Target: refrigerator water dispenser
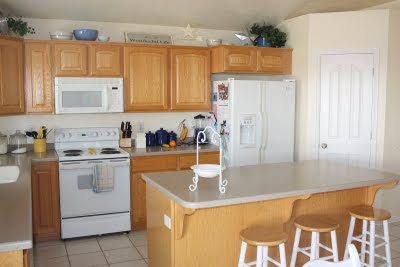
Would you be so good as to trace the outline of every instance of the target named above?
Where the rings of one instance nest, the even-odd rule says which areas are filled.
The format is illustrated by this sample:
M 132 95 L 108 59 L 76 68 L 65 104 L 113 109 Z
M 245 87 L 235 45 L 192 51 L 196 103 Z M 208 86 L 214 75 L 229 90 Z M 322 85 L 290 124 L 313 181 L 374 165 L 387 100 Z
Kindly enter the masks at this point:
M 251 115 L 247 114 L 245 115 L 240 115 L 239 122 L 240 120 L 240 145 L 246 147 L 254 147 L 256 144 L 256 115 L 254 114 Z

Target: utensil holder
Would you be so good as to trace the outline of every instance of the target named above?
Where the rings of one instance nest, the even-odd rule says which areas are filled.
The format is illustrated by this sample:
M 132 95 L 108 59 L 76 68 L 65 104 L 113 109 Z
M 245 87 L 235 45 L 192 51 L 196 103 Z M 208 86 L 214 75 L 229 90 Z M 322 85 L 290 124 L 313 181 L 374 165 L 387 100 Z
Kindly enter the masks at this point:
M 131 138 L 121 138 L 119 144 L 120 142 L 120 147 L 124 148 L 128 148 L 131 147 Z
M 45 151 L 47 150 L 46 145 L 47 140 L 46 138 L 43 138 L 39 139 L 34 139 L 34 144 L 33 148 L 34 152 L 39 153 L 47 152 Z

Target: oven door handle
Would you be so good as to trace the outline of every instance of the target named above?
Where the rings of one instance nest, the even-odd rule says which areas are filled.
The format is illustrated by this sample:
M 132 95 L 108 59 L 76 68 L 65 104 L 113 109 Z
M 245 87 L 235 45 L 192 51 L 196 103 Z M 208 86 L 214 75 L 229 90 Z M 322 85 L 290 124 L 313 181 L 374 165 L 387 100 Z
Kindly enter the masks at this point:
M 93 164 L 86 162 L 62 162 L 64 163 L 60 163 L 59 168 L 60 169 L 64 170 L 75 169 L 93 169 Z

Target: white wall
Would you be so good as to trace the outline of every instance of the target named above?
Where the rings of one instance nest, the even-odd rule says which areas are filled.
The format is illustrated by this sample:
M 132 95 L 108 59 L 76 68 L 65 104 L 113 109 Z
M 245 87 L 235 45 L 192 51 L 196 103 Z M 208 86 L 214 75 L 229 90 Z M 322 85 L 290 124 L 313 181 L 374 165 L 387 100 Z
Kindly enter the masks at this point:
M 383 168 L 388 171 L 400 174 L 400 125 L 399 121 L 400 107 L 400 34 L 399 30 L 400 20 L 400 10 L 390 10 L 389 31 L 388 69 L 387 74 L 387 90 L 386 94 L 387 98 L 386 103 L 386 116 L 385 139 L 384 151 Z M 391 211 L 394 216 L 393 220 L 400 220 L 400 208 L 399 204 L 400 200 L 400 185 L 395 188 L 387 189 L 379 193 L 379 196 L 382 200 L 382 207 Z
M 82 28 L 90 28 L 99 30 L 99 35 L 103 35 L 110 36 L 112 42 L 125 42 L 124 32 L 136 32 L 171 35 L 175 39 L 174 44 L 183 45 L 206 45 L 205 40 L 210 39 L 221 38 L 224 43 L 238 44 L 239 40 L 233 34 L 241 30 L 235 31 L 204 29 L 194 29 L 194 35 L 203 37 L 204 41 L 200 42 L 194 41 L 175 40 L 183 35 L 186 25 L 182 25 L 183 27 L 162 26 L 154 25 L 135 24 L 123 23 L 101 22 L 86 21 L 64 20 L 42 19 L 23 18 L 30 26 L 35 28 L 36 34 L 27 36 L 27 38 L 50 39 L 49 32 L 60 30 L 72 32 L 73 29 Z
M 307 125 L 303 122 L 307 121 L 306 112 L 302 112 L 302 110 L 306 110 L 308 104 L 307 100 L 308 90 L 308 71 L 309 35 L 309 16 L 303 16 L 284 21 L 279 27 L 288 34 L 287 46 L 293 48 L 292 59 L 292 74 L 296 80 L 296 112 L 295 157 L 295 161 L 300 158 L 301 151 L 305 151 L 307 142 L 306 136 L 302 133 L 306 131 Z
M 169 113 L 123 113 L 119 114 L 61 115 L 46 115 L 0 116 L 0 131 L 8 135 L 14 133 L 16 129 L 25 131 L 35 129 L 41 125 L 45 125 L 49 128 L 86 127 L 119 127 L 122 120 L 130 120 L 135 125 L 139 122 L 143 122 L 145 130 L 149 130 L 153 131 L 161 127 L 176 131 L 178 124 L 184 119 L 188 119 L 187 127 L 191 126 L 193 117 L 200 112 L 185 113 L 181 112 L 177 113 L 171 112 Z M 111 37 L 111 41 L 118 42 L 124 42 L 124 32 L 140 32 L 171 35 L 176 39 L 182 36 L 184 27 L 176 27 L 149 25 L 120 23 L 61 20 L 38 19 L 23 18 L 30 26 L 35 28 L 37 34 L 28 36 L 26 38 L 43 39 L 49 39 L 49 32 L 57 30 L 71 31 L 76 28 L 93 28 L 98 29 L 101 35 L 107 35 Z M 200 29 L 195 29 L 195 34 L 204 37 L 204 42 L 190 42 L 178 40 L 173 41 L 175 44 L 190 45 L 205 45 L 205 39 L 210 38 L 222 38 L 225 43 L 238 43 L 238 39 L 233 35 L 235 31 Z M 53 142 L 53 136 L 51 133 L 48 142 Z

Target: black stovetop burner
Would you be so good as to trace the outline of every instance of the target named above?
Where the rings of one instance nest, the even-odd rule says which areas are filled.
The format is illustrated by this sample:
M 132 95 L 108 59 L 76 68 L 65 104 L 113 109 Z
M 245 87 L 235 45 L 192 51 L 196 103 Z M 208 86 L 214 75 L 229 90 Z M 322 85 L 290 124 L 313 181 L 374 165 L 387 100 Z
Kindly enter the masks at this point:
M 101 154 L 119 154 L 122 152 L 115 150 L 103 150 L 102 149 Z
M 117 149 L 115 148 L 103 148 L 100 150 L 105 151 L 117 151 Z
M 79 153 L 65 153 L 64 157 L 65 156 L 70 157 L 78 156 L 82 155 Z
M 81 150 L 76 149 L 73 149 L 69 150 L 64 150 L 63 152 L 66 154 L 70 154 L 70 153 L 74 154 L 84 152 Z

